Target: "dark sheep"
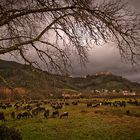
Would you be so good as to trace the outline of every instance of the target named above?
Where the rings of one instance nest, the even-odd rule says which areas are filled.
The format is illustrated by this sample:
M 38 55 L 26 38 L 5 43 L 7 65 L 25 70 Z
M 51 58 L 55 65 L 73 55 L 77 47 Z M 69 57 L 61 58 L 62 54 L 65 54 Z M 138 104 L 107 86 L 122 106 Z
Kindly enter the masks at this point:
M 59 111 L 57 110 L 51 113 L 53 114 L 50 116 L 55 117 L 59 116 Z
M 38 107 L 32 110 L 32 114 L 35 116 L 38 115 L 39 112 L 44 112 L 45 111 L 45 107 Z
M 47 110 L 49 109 L 45 110 L 44 115 L 45 118 L 48 118 L 49 114 L 49 110 Z
M 126 115 L 130 115 L 130 110 L 127 110 L 126 113 Z
M 21 113 L 20 112 L 17 116 L 17 119 L 19 119 L 23 118 L 23 114 Z
M 69 105 L 69 103 L 65 102 L 65 105 Z
M 13 104 L 7 103 L 5 104 L 7 108 L 9 108 L 13 106 L 11 105 Z
M 72 104 L 74 105 L 78 105 L 78 102 L 74 102 L 73 100 Z
M 39 112 L 37 108 L 36 108 L 32 110 L 32 114 L 35 116 L 37 116 Z
M 23 112 L 23 116 L 24 118 L 28 118 L 31 117 L 32 118 L 33 117 L 31 113 L 29 112 Z
M 87 103 L 87 107 L 92 107 L 92 103 Z
M 3 112 L 0 112 L 0 120 L 1 120 L 5 121 L 5 117 Z
M 124 101 L 122 101 L 121 104 L 122 107 L 126 107 L 126 102 Z
M 24 113 L 20 113 L 17 115 L 17 119 L 26 118 L 33 117 L 31 113 L 29 112 L 22 112 Z
M 0 120 L 5 121 L 5 117 L 3 112 L 0 112 Z
M 31 110 L 32 110 L 32 105 L 31 107 L 28 103 L 28 105 L 24 107 L 24 109 Z
M 3 106 L 0 108 L 5 109 L 7 108 L 6 105 L 1 105 Z
M 95 108 L 99 106 L 99 104 L 95 104 L 97 105 L 93 105 L 92 107 Z
M 61 104 L 58 104 L 54 105 L 51 107 L 57 110 L 58 109 L 62 109 L 62 105 Z
M 13 110 L 11 113 L 11 116 L 14 120 L 15 118 L 15 112 Z

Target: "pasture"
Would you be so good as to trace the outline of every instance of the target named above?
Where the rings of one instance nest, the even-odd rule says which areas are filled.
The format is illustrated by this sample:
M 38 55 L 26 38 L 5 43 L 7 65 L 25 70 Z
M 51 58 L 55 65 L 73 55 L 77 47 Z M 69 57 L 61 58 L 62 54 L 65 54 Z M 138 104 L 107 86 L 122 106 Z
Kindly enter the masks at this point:
M 77 103 L 77 100 L 65 100 L 69 105 L 63 104 L 62 109 L 58 109 L 59 111 L 59 115 L 64 112 L 68 112 L 69 116 L 61 119 L 57 116 L 55 117 L 51 117 L 51 114 L 55 109 L 51 107 L 50 103 L 40 105 L 46 108 L 44 109 L 49 109 L 50 115 L 46 119 L 41 111 L 37 116 L 29 117 L 30 118 L 12 119 L 10 113 L 14 110 L 14 107 L 9 108 L 5 109 L 0 109 L 0 111 L 4 112 L 6 121 L 0 121 L 0 125 L 4 124 L 9 127 L 16 127 L 22 134 L 24 140 L 140 140 L 140 105 L 131 104 L 127 103 L 125 107 L 105 105 L 100 105 L 96 107 L 87 107 L 87 102 L 92 102 L 93 105 L 103 101 L 103 99 L 78 99 L 78 105 L 72 104 L 73 101 Z M 111 99 L 110 102 L 113 102 L 119 100 L 124 100 L 126 101 L 130 99 Z M 16 116 L 22 110 L 16 110 Z M 129 110 L 131 114 L 126 114 L 127 110 Z M 63 100 L 58 102 L 64 102 Z M 25 102 L 23 106 L 26 106 Z M 140 101 L 140 99 L 136 100 Z M 14 104 L 16 103 L 11 103 Z

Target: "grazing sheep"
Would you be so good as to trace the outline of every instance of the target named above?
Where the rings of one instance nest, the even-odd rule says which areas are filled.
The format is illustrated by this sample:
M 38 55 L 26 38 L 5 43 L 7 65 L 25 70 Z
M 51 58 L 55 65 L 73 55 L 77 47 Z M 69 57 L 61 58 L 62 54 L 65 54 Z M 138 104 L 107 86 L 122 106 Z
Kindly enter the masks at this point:
M 45 107 L 38 107 L 32 110 L 32 114 L 35 116 L 38 115 L 39 112 L 44 112 L 45 111 Z
M 49 110 L 47 110 L 49 109 L 45 110 L 44 115 L 45 118 L 48 118 L 49 114 Z
M 33 117 L 31 113 L 29 112 L 22 112 L 24 113 L 20 113 L 17 115 L 17 119 L 26 118 Z
M 93 105 L 92 107 L 95 108 L 99 106 L 99 104 L 95 104 L 97 105 Z
M 57 110 L 51 113 L 53 114 L 51 115 L 53 118 L 59 116 L 59 111 Z
M 53 109 L 57 110 L 58 109 L 62 109 L 62 105 L 60 104 L 53 104 L 51 105 Z
M 13 110 L 11 113 L 11 116 L 14 120 L 15 118 L 15 112 Z
M 64 113 L 60 115 L 60 119 L 66 117 L 68 118 L 69 113 L 68 112 L 64 112 Z
M 3 112 L 0 112 L 0 120 L 5 121 L 5 117 Z
M 87 107 L 92 107 L 92 103 L 87 103 Z
M 74 105 L 78 105 L 78 102 L 74 101 L 71 103 Z
M 65 101 L 65 105 L 69 106 L 68 105 L 70 104 L 66 102 Z
M 130 115 L 130 110 L 127 110 L 126 113 L 126 115 Z
M 5 109 L 7 108 L 6 105 L 1 105 L 3 106 L 0 108 Z

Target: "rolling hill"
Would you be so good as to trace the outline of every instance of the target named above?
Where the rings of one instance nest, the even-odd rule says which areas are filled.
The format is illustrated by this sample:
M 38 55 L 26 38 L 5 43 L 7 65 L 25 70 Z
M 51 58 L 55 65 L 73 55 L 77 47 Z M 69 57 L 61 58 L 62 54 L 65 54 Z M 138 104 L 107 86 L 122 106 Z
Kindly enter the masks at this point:
M 16 89 L 17 87 L 19 94 L 22 93 L 24 94 L 21 96 L 27 96 L 33 98 L 42 98 L 52 96 L 59 97 L 64 93 L 69 93 L 67 94 L 76 93 L 87 93 L 92 92 L 96 90 L 99 90 L 104 89 L 110 91 L 116 90 L 117 91 L 123 90 L 134 91 L 138 94 L 140 93 L 140 84 L 138 83 L 132 82 L 122 77 L 114 75 L 93 75 L 85 77 L 72 77 L 68 76 L 54 75 L 47 73 L 47 72 L 36 69 L 31 69 L 30 66 L 26 65 L 20 64 L 16 62 L 1 60 L 0 61 L 0 74 L 7 82 L 10 86 Z M 3 81 L 4 80 L 0 79 L 0 92 L 1 94 L 5 92 L 8 87 L 6 85 Z

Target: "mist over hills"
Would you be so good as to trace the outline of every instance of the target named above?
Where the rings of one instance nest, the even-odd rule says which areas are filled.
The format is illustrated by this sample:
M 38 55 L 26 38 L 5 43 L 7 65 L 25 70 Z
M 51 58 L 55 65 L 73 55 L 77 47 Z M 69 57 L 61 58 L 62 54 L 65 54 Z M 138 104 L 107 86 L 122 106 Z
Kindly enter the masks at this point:
M 0 75 L 6 80 L 8 84 L 14 88 L 18 88 L 23 90 L 20 91 L 25 91 L 26 96 L 37 98 L 42 98 L 52 96 L 58 97 L 62 96 L 63 93 L 69 93 L 67 94 L 76 93 L 87 93 L 92 92 L 96 90 L 99 90 L 104 89 L 110 91 L 116 90 L 117 91 L 123 90 L 134 91 L 138 94 L 140 93 L 140 84 L 135 82 L 132 82 L 120 76 L 112 75 L 114 74 L 107 75 L 103 74 L 95 75 L 88 75 L 85 77 L 73 77 L 69 76 L 53 75 L 43 71 L 36 69 L 31 69 L 29 65 L 25 65 L 10 61 L 0 60 Z M 3 87 L 6 87 L 5 83 L 0 78 L 0 88 L 3 89 Z M 0 90 L 1 94 L 5 90 Z

